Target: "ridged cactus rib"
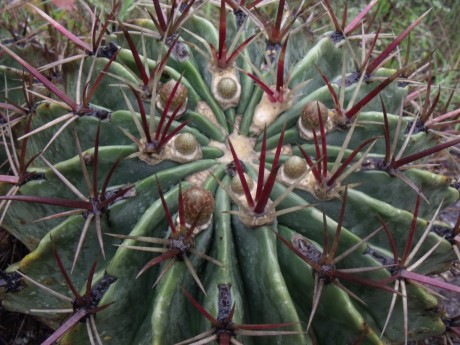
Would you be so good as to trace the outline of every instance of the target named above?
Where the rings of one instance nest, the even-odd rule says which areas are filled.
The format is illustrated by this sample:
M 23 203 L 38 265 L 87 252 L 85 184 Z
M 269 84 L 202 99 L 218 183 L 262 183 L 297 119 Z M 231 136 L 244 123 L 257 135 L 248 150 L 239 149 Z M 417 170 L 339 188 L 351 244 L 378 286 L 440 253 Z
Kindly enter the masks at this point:
M 343 29 L 327 0 L 300 8 L 283 1 L 245 4 L 226 0 L 204 2 L 180 1 L 174 6 L 155 0 L 150 4 L 136 1 L 136 7 L 119 17 L 116 4 L 109 14 L 97 9 L 98 20 L 71 26 L 83 30 L 75 34 L 31 5 L 7 10 L 30 15 L 24 40 L 9 41 L 0 23 L 0 62 L 1 116 L 0 225 L 32 251 L 5 271 L 20 273 L 20 285 L 0 296 L 4 308 L 32 315 L 57 331 L 46 343 L 112 345 L 237 344 L 380 345 L 399 344 L 445 334 L 448 317 L 428 285 L 459 292 L 459 287 L 441 283 L 432 275 L 445 272 L 460 258 L 458 229 L 439 220 L 439 213 L 459 201 L 459 191 L 448 177 L 433 172 L 425 164 L 430 155 L 460 143 L 460 139 L 431 130 L 425 113 L 419 119 L 404 114 L 406 96 L 419 84 L 406 82 L 406 67 L 390 70 L 385 63 L 407 33 L 394 39 L 368 28 L 359 43 L 348 38 L 378 1 L 373 1 Z M 303 28 L 330 16 L 336 32 L 326 32 L 313 41 Z M 49 49 L 37 28 L 50 23 L 52 40 L 67 39 L 67 50 Z M 91 306 L 68 302 L 79 295 L 69 288 L 64 269 L 81 297 L 91 287 Z M 381 55 L 372 52 L 377 37 L 386 44 Z M 86 5 L 81 18 L 96 18 Z M 87 285 L 88 274 L 97 262 L 91 286 Z M 201 206 L 190 200 L 206 200 Z M 63 265 L 57 263 L 54 247 Z

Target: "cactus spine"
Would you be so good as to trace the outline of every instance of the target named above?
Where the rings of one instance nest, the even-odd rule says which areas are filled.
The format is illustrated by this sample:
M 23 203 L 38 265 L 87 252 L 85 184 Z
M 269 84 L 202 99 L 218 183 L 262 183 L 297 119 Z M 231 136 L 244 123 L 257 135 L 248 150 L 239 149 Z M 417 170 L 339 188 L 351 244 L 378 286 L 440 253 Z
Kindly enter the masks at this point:
M 288 6 L 284 0 L 262 6 L 226 0 L 198 4 L 194 0 L 169 3 L 141 1 L 127 11 L 116 4 L 108 11 L 85 13 L 91 30 L 74 34 L 52 17 L 50 8 L 31 5 L 3 9 L 15 17 L 29 12 L 31 25 L 50 24 L 51 41 L 25 29 L 23 38 L 7 39 L 8 27 L 4 21 L 1 32 L 1 130 L 3 147 L 0 177 L 2 227 L 26 245 L 31 253 L 1 273 L 19 282 L 0 297 L 5 308 L 34 315 L 58 331 L 43 344 L 200 344 L 216 342 L 220 344 L 396 344 L 444 334 L 452 327 L 429 286 L 460 292 L 458 287 L 442 283 L 429 275 L 446 271 L 459 256 L 459 228 L 438 221 L 439 211 L 459 200 L 459 194 L 447 177 L 430 172 L 423 168 L 423 159 L 459 143 L 459 138 L 442 139 L 431 127 L 433 106 L 418 117 L 400 116 L 410 86 L 401 81 L 408 68 L 390 69 L 381 67 L 423 16 L 395 38 L 378 54 L 373 52 L 381 30 L 361 33 L 361 21 L 378 1 L 373 1 L 352 20 L 340 24 L 328 1 Z M 304 32 L 306 14 L 320 18 L 326 11 L 335 27 L 310 44 Z M 56 39 L 68 40 L 69 49 L 61 51 Z M 348 38 L 353 35 L 360 37 L 360 46 Z M 65 308 L 66 314 L 49 311 Z

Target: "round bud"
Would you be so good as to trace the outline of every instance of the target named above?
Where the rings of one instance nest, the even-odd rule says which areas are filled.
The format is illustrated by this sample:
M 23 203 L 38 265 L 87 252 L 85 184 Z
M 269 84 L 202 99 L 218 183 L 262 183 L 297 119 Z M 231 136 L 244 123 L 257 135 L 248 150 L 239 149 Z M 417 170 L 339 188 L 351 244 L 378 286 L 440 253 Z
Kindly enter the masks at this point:
M 225 99 L 232 99 L 235 95 L 237 92 L 238 88 L 237 84 L 234 79 L 230 78 L 223 78 L 218 82 L 217 86 L 217 90 L 220 96 Z
M 212 215 L 214 211 L 215 202 L 212 193 L 207 190 L 200 187 L 193 186 L 186 191 L 183 195 L 182 200 L 184 208 L 185 221 L 189 224 L 193 224 L 196 220 L 196 225 L 199 226 L 207 223 Z
M 305 160 L 297 156 L 290 156 L 286 161 L 284 165 L 284 174 L 291 179 L 296 179 L 300 177 L 307 169 L 307 166 Z
M 193 154 L 196 150 L 198 144 L 196 139 L 192 134 L 188 133 L 181 133 L 175 138 L 175 142 L 174 144 L 177 151 L 184 155 L 188 155 Z
M 187 90 L 185 86 L 181 82 L 177 88 L 176 92 L 172 98 L 170 109 L 173 110 L 177 108 L 181 104 L 186 101 L 187 97 Z M 159 91 L 160 99 L 162 105 L 165 106 L 167 103 L 169 98 L 172 93 L 177 81 L 172 79 L 162 85 Z
M 311 101 L 306 104 L 303 108 L 301 116 L 301 120 L 302 124 L 305 128 L 312 129 L 319 129 L 320 125 L 319 118 L 319 114 L 320 114 L 324 127 L 326 126 L 326 122 L 328 117 L 328 110 L 326 106 L 322 102 L 316 101 Z M 318 107 L 320 112 L 318 113 Z
M 244 190 L 243 185 L 238 174 L 236 174 L 232 179 L 231 183 L 231 187 L 232 191 L 236 194 L 244 194 Z M 253 188 L 254 184 L 253 180 L 250 176 L 245 173 L 244 172 L 244 176 L 250 190 Z

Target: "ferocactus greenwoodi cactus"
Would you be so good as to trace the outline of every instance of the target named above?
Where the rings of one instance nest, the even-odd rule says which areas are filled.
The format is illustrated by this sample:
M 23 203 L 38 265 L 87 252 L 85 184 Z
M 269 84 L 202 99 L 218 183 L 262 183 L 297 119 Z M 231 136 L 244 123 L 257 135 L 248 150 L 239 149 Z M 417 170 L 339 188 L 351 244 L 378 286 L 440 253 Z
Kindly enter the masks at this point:
M 2 161 L 0 178 L 2 227 L 25 244 L 32 252 L 2 273 L 2 282 L 10 281 L 1 297 L 4 308 L 33 315 L 57 330 L 44 344 L 209 344 L 397 344 L 443 334 L 454 326 L 429 286 L 460 292 L 458 288 L 430 276 L 448 270 L 459 255 L 459 224 L 453 227 L 438 220 L 439 211 L 460 199 L 449 178 L 423 169 L 423 159 L 460 142 L 442 138 L 430 126 L 439 121 L 431 117 L 434 107 L 425 107 L 419 117 L 402 116 L 402 107 L 410 86 L 402 77 L 408 68 L 394 70 L 381 67 L 423 16 L 391 40 L 378 31 L 362 31 L 362 22 L 378 1 L 373 1 L 348 24 L 337 19 L 328 1 L 287 5 L 285 1 L 160 2 L 135 1 L 129 6 L 92 11 L 87 4 L 75 3 L 84 21 L 66 27 L 77 12 L 66 13 L 50 7 L 3 5 L 0 62 L 3 102 L 1 106 Z M 304 29 L 326 13 L 333 20 L 334 30 L 318 36 L 313 44 Z M 4 16 L 18 19 L 19 32 Z M 381 37 L 389 45 L 374 49 Z M 305 133 L 300 128 L 308 112 Z M 47 32 L 38 29 L 48 23 Z

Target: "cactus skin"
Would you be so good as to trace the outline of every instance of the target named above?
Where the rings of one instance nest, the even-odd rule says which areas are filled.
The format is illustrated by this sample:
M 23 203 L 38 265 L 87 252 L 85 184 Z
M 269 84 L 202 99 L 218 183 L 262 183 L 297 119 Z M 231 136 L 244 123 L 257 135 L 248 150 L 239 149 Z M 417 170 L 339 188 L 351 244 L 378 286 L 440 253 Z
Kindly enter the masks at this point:
M 161 64 L 157 59 L 169 49 L 153 37 L 131 35 L 132 44 L 122 35 L 106 35 L 104 43 L 113 42 L 122 47 L 91 98 L 91 107 L 107 110 L 110 115 L 103 119 L 84 113 L 57 136 L 42 155 L 54 168 L 50 168 L 41 157 L 33 158 L 47 146 L 59 126 L 51 127 L 14 144 L 18 150 L 26 144 L 26 160 L 33 159 L 27 170 L 39 174 L 37 178 L 18 185 L 17 195 L 76 200 L 75 195 L 59 179 L 55 170 L 61 173 L 85 195 L 87 187 L 75 142 L 77 136 L 92 184 L 100 189 L 116 161 L 120 161 L 111 176 L 108 190 L 132 185 L 130 190 L 109 205 L 101 215 L 101 232 L 134 237 L 122 239 L 103 235 L 104 254 L 100 247 L 95 224 L 91 223 L 71 276 L 75 286 L 84 292 L 88 272 L 96 259 L 98 263 L 93 286 L 107 274 L 116 279 L 100 299 L 100 305 L 115 302 L 97 314 L 95 320 L 102 344 L 176 344 L 211 329 L 209 322 L 184 296 L 182 289 L 186 290 L 216 319 L 221 312 L 218 285 L 229 285 L 235 309 L 232 321 L 236 324 L 291 324 L 275 330 L 272 336 L 231 335 L 243 344 L 395 344 L 445 333 L 443 315 L 436 298 L 418 284 L 408 283 L 408 331 L 405 335 L 404 307 L 399 296 L 385 332 L 381 335 L 394 293 L 351 280 L 338 279 L 362 304 L 337 285 L 326 282 L 308 333 L 305 328 L 312 312 L 315 281 L 312 268 L 279 239 L 274 232 L 287 241 L 299 234 L 323 251 L 325 230 L 331 246 L 340 222 L 341 229 L 336 256 L 358 244 L 358 248 L 337 265 L 337 269 L 375 267 L 382 268 L 357 275 L 390 288 L 391 273 L 380 259 L 384 257 L 391 262 L 393 255 L 388 237 L 383 230 L 365 242 L 359 242 L 384 223 L 396 240 L 396 251 L 402 259 L 409 231 L 414 230 L 413 248 L 441 204 L 443 209 L 460 199 L 458 191 L 450 186 L 449 178 L 407 165 L 403 173 L 431 202 L 421 201 L 416 222 L 412 218 L 417 194 L 407 183 L 383 170 L 354 170 L 340 185 L 348 185 L 347 203 L 341 216 L 343 188 L 331 200 L 323 201 L 298 187 L 283 195 L 288 187 L 276 181 L 270 196 L 271 202 L 283 196 L 275 211 L 296 208 L 293 212 L 279 215 L 272 224 L 251 228 L 241 222 L 238 213 L 242 211 L 230 189 L 231 179 L 237 172 L 227 142 L 229 137 L 247 173 L 257 182 L 260 162 L 266 146 L 265 168 L 274 169 L 292 154 L 274 152 L 280 139 L 296 156 L 303 157 L 296 143 L 314 160 L 324 158 L 316 153 L 320 145 L 301 138 L 296 125 L 303 106 L 312 101 L 321 101 L 330 110 L 334 108 L 334 100 L 319 71 L 327 77 L 336 93 L 340 93 L 342 73 L 352 74 L 351 55 L 342 38 L 335 42 L 333 33 L 326 34 L 310 47 L 302 31 L 291 32 L 285 54 L 284 69 L 291 72 L 288 86 L 291 90 L 308 79 L 312 80 L 297 90 L 295 102 L 265 129 L 266 136 L 251 132 L 252 117 L 263 92 L 245 73 L 238 72 L 242 92 L 237 105 L 222 109 L 212 94 L 210 64 L 192 46 L 203 47 L 197 35 L 219 49 L 219 25 L 197 10 L 182 25 L 187 31 L 178 30 L 180 47 L 187 56 L 180 59 L 178 47 L 167 59 L 160 81 L 179 80 L 188 92 L 186 114 L 171 123 L 170 132 L 187 122 L 181 131 L 194 135 L 202 151 L 202 158 L 184 163 L 166 158 L 151 166 L 137 157 L 138 148 L 124 132 L 136 136 L 143 120 L 149 120 L 150 99 L 142 99 L 147 116 L 129 110 L 139 110 L 137 101 L 126 85 L 139 88 L 144 81 L 136 63 L 137 50 L 142 55 L 144 44 L 149 71 Z M 52 244 L 59 250 L 64 267 L 70 269 L 88 212 L 39 222 L 33 221 L 69 209 L 36 201 L 31 203 L 11 201 L 1 225 L 30 249 L 31 253 L 8 268 L 9 272 L 17 271 L 66 296 L 69 292 L 53 255 Z M 152 288 L 169 261 L 151 267 L 136 279 L 140 269 L 157 255 L 127 247 L 143 245 L 135 237 L 168 238 L 171 232 L 160 191 L 175 223 L 182 202 L 178 200 L 180 183 L 183 190 L 198 185 L 211 192 L 216 202 L 210 226 L 193 236 L 195 249 L 218 261 L 221 266 L 191 254 L 190 261 L 206 292 L 202 293 L 185 262 L 177 259 Z M 4 308 L 33 315 L 56 329 L 66 318 L 59 314 L 42 313 L 38 309 L 69 308 L 61 301 L 24 279 L 21 288 L 1 296 Z M 383 109 L 380 102 L 374 98 L 357 116 L 357 124 L 344 153 L 345 158 L 364 141 L 376 137 L 368 157 L 381 157 L 385 154 Z M 36 97 L 34 109 L 22 119 L 9 109 L 10 126 L 2 123 L 3 138 L 16 138 L 26 134 L 26 118 L 32 116 L 31 131 L 69 113 L 63 105 Z M 455 258 L 455 243 L 430 230 L 414 260 L 438 245 L 415 271 L 425 275 L 447 271 Z M 408 135 L 396 128 L 409 128 L 411 119 L 397 116 L 409 88 L 394 81 L 380 93 L 387 112 L 389 130 L 400 148 Z M 64 82 L 58 85 L 70 97 L 79 92 L 76 81 L 91 76 L 91 85 L 107 64 L 108 58 L 89 54 L 84 59 L 80 74 L 78 61 L 63 65 Z M 11 103 L 24 104 L 18 80 L 23 68 L 5 49 L 0 57 L 1 85 Z M 356 92 L 358 101 L 370 93 L 382 80 L 396 72 L 381 67 L 370 75 L 380 77 L 368 83 L 354 82 L 344 87 L 344 105 L 348 104 Z M 328 168 L 329 172 L 350 130 L 351 124 L 345 128 L 326 132 Z M 430 130 L 412 134 L 404 157 L 435 145 L 438 139 Z M 257 68 L 261 65 L 266 42 L 264 35 L 259 35 L 241 51 Z M 60 339 L 61 344 L 90 344 L 84 324 L 77 324 Z M 228 12 L 225 20 L 228 48 L 237 33 L 237 17 Z M 4 44 L 17 55 L 39 49 L 35 45 Z M 259 30 L 250 17 L 239 38 L 241 42 Z M 45 64 L 39 54 L 28 54 L 24 59 L 36 68 Z M 246 60 L 240 57 L 234 62 L 239 69 L 252 73 Z M 135 22 L 147 30 L 157 30 L 149 18 Z M 0 181 L 0 190 L 4 196 L 13 187 Z M 168 121 L 157 108 L 155 124 Z M 278 82 L 267 72 L 262 74 L 272 86 Z M 364 148 L 354 157 L 356 162 L 364 153 Z M 233 132 L 233 126 L 239 126 L 239 133 Z M 300 25 L 300 17 L 292 28 Z

